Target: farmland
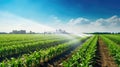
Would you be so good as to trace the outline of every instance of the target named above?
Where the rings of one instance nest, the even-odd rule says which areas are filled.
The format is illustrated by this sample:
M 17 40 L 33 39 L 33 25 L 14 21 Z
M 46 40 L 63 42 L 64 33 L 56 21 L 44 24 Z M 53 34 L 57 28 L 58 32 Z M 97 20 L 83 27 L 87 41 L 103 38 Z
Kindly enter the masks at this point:
M 119 67 L 120 65 L 120 35 L 118 34 L 103 34 L 88 36 L 81 37 L 77 35 L 63 34 L 0 34 L 0 67 Z

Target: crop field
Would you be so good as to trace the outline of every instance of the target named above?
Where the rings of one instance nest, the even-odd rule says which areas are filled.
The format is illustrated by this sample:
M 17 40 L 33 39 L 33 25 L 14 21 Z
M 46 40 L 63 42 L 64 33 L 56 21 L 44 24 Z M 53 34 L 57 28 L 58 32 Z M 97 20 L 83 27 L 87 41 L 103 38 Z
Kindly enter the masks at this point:
M 65 34 L 0 34 L 0 67 L 120 67 L 120 35 L 118 34 L 98 34 L 90 36 L 86 36 L 82 37 L 77 35 Z

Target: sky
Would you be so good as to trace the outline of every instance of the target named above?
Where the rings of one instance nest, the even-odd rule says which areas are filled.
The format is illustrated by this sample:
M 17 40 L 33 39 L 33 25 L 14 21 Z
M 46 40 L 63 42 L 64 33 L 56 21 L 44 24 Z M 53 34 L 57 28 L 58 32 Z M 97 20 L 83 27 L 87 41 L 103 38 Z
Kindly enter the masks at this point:
M 63 29 L 69 32 L 79 33 L 84 32 L 119 32 L 120 26 L 119 28 L 120 22 L 120 7 L 119 9 L 120 4 L 120 0 L 0 0 L 0 31 L 3 32 L 9 32 L 13 30 L 14 29 L 21 30 L 19 29 L 24 29 L 28 31 L 31 30 L 35 32 L 54 31 L 57 29 Z

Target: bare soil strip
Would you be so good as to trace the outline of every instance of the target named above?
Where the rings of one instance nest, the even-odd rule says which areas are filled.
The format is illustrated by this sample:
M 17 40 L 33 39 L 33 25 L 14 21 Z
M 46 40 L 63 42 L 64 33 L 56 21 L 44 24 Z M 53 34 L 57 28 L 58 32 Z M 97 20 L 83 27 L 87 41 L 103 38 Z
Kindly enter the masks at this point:
M 99 38 L 97 45 L 97 49 L 96 56 L 97 56 L 96 61 L 96 65 L 95 63 L 94 67 L 118 67 L 114 60 L 113 59 L 112 55 L 111 57 L 107 47 L 100 37 Z

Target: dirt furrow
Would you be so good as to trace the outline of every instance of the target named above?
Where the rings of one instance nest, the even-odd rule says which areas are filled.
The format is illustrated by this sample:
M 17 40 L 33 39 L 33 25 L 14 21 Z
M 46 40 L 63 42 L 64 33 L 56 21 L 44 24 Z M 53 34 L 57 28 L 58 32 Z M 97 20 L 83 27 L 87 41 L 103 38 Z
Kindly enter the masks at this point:
M 96 52 L 98 58 L 97 58 L 96 62 L 98 63 L 93 67 L 118 67 L 114 60 L 113 61 L 113 57 L 111 56 L 107 47 L 101 38 L 99 38 L 97 46 L 98 46 L 97 50 L 97 54 Z

